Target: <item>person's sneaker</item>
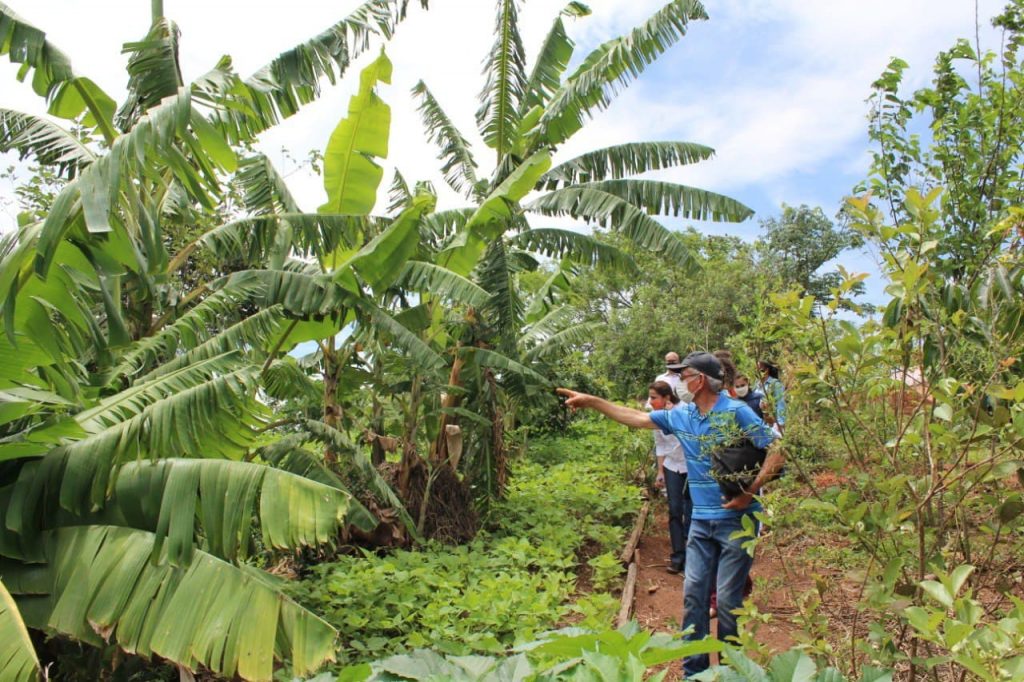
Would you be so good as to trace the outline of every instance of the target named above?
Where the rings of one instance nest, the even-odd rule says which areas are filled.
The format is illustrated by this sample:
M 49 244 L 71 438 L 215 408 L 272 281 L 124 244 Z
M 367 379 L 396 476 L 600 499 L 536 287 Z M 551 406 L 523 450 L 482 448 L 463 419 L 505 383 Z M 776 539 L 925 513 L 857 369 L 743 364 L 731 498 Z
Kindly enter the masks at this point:
M 670 562 L 668 566 L 666 567 L 666 571 L 671 574 L 685 574 L 684 566 L 675 562 Z

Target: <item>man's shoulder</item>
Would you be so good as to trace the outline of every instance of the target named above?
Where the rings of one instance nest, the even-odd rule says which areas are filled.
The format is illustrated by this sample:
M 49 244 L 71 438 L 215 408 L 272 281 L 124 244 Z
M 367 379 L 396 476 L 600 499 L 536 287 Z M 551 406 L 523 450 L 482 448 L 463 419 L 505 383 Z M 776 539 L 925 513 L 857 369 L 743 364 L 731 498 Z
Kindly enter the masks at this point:
M 741 408 L 747 407 L 746 403 L 742 400 L 738 398 L 734 398 L 723 391 L 719 396 L 718 400 L 711 410 L 713 412 L 734 412 Z
M 658 411 L 664 413 L 662 418 L 666 423 L 677 426 L 685 422 L 689 418 L 689 414 L 693 407 L 691 403 L 680 404 L 670 409 Z
M 666 372 L 659 375 L 655 378 L 655 381 L 662 381 L 668 383 L 669 385 L 673 385 L 679 380 L 679 376 L 672 372 Z

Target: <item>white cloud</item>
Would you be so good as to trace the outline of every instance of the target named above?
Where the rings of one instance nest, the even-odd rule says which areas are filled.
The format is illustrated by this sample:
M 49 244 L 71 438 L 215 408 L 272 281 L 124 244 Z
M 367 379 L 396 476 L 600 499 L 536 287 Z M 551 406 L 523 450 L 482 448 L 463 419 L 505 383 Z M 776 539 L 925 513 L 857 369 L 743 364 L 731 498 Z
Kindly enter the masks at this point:
M 909 76 L 917 85 L 925 80 L 934 54 L 961 35 L 973 35 L 974 3 L 968 0 L 828 0 L 707 0 L 711 21 L 694 23 L 687 38 L 663 59 L 679 72 L 647 74 L 580 136 L 560 149 L 560 159 L 593 147 L 637 139 L 690 139 L 717 147 L 716 160 L 669 174 L 672 178 L 741 196 L 755 188 L 773 197 L 784 191 L 807 197 L 814 193 L 800 190 L 803 176 L 825 171 L 825 164 L 842 158 L 845 172 L 862 149 L 868 88 L 892 54 L 904 56 L 916 67 Z M 434 0 L 430 12 L 421 12 L 416 4 L 387 51 L 395 64 L 395 83 L 381 93 L 394 109 L 390 162 L 400 167 L 410 180 L 432 178 L 448 205 L 458 202 L 437 174 L 436 150 L 426 142 L 408 90 L 422 77 L 464 133 L 477 140 L 473 115 L 482 81 L 480 64 L 493 39 L 493 3 L 482 0 Z M 231 1 L 166 0 L 166 10 L 181 26 L 183 67 L 187 79 L 206 71 L 224 52 L 232 55 L 239 71 L 246 75 L 283 50 L 303 40 L 345 15 L 357 2 L 322 3 L 316 0 L 291 0 L 285 6 L 275 0 Z M 148 22 L 148 2 L 81 2 L 74 0 L 13 0 L 15 11 L 50 31 L 52 40 L 69 54 L 78 71 L 93 77 L 118 99 L 126 81 L 121 43 L 142 37 Z M 343 115 L 356 80 L 354 70 L 318 102 L 262 137 L 261 145 L 275 160 L 282 145 L 301 155 L 311 148 L 322 149 L 335 123 Z M 593 0 L 594 16 L 570 23 L 570 31 L 586 49 L 637 24 L 662 5 L 662 0 Z M 528 54 L 533 55 L 561 2 L 525 2 L 520 15 Z M 0 68 L 4 105 L 40 112 L 43 107 L 26 85 L 11 85 L 15 69 L 5 63 Z M 323 197 L 318 178 L 298 172 L 288 179 L 305 208 L 314 209 Z M 1002 0 L 981 0 L 981 17 L 996 13 Z M 483 169 L 490 169 L 491 151 L 477 143 L 477 157 Z

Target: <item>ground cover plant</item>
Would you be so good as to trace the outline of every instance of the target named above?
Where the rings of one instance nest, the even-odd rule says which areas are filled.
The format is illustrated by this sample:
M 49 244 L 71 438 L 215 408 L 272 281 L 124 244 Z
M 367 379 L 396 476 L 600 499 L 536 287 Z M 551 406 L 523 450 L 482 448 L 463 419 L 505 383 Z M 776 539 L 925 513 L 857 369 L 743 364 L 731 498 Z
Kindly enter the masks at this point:
M 450 654 L 497 653 L 531 640 L 568 620 L 590 627 L 604 627 L 618 608 L 618 599 L 610 595 L 618 589 L 621 566 L 617 556 L 640 507 L 640 488 L 624 479 L 609 450 L 580 450 L 581 443 L 571 434 L 548 441 L 544 452 L 559 452 L 562 461 L 552 462 L 546 454 L 544 466 L 528 458 L 513 465 L 506 497 L 492 506 L 482 531 L 471 542 L 455 547 L 436 544 L 379 555 L 367 552 L 316 565 L 287 591 L 339 630 L 342 644 L 337 660 L 343 663 L 367 661 L 428 646 Z M 579 593 L 577 580 L 582 563 L 611 564 L 599 581 L 595 570 L 593 592 Z

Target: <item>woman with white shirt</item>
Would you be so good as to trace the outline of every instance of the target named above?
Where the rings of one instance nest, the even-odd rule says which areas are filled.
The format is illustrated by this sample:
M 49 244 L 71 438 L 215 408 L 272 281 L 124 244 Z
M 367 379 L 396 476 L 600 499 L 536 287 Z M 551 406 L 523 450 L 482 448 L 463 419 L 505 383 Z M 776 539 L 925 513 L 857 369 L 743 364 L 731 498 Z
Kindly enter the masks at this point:
M 685 456 L 678 438 L 673 435 L 667 435 L 655 429 L 655 453 L 658 465 L 656 486 L 666 488 L 669 510 L 669 532 L 672 550 L 667 569 L 670 573 L 685 574 L 686 546 L 692 510 L 692 504 L 687 483 L 687 470 Z M 674 409 L 680 401 L 672 386 L 663 381 L 655 381 L 649 385 L 649 406 L 655 410 Z

